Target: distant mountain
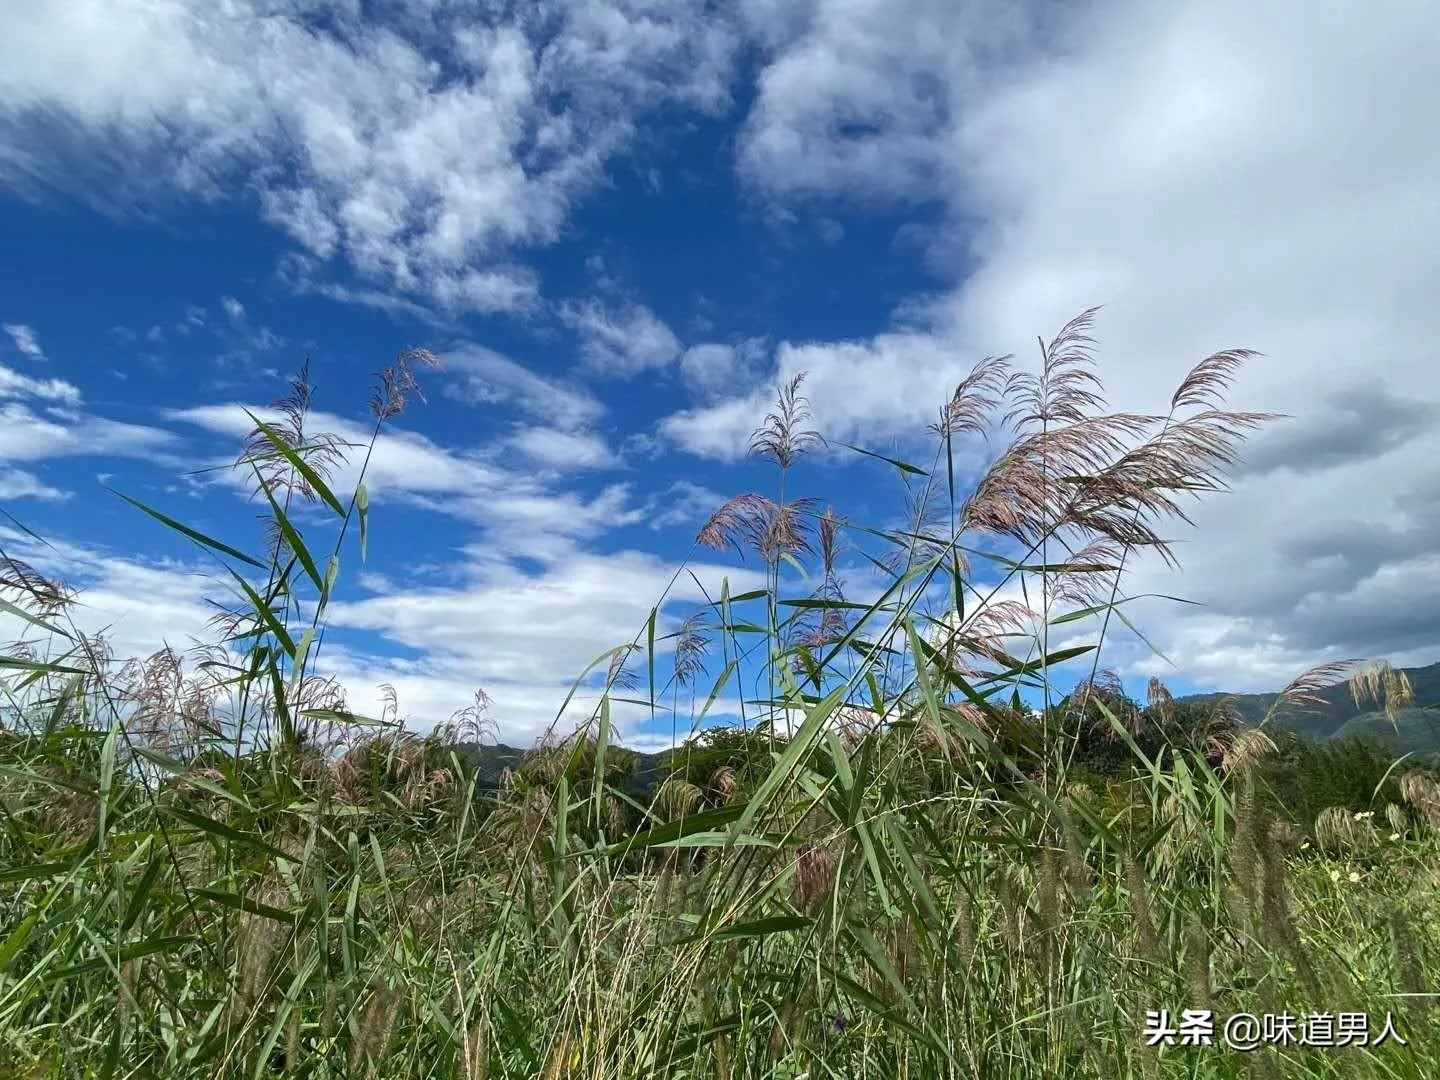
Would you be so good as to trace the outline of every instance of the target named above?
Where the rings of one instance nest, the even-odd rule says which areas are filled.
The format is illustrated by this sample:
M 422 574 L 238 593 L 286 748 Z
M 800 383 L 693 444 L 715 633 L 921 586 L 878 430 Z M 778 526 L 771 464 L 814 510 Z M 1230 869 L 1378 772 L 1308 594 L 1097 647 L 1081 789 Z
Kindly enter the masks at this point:
M 1416 705 L 1399 713 L 1396 724 L 1374 706 L 1357 707 L 1348 685 L 1342 684 L 1320 691 L 1321 704 L 1301 708 L 1288 706 L 1278 710 L 1272 722 L 1278 722 L 1312 738 L 1321 739 L 1366 735 L 1387 741 L 1400 753 L 1440 753 L 1440 662 L 1425 667 L 1402 669 L 1411 681 Z M 497 788 L 503 770 L 516 766 L 527 750 L 500 744 L 464 743 L 454 748 L 475 763 L 481 789 Z M 1273 692 L 1245 694 L 1208 693 L 1176 698 L 1183 702 L 1207 702 L 1229 696 L 1244 723 L 1255 724 L 1265 717 L 1279 695 Z M 624 751 L 633 757 L 635 763 L 627 788 L 638 791 L 648 791 L 663 773 L 663 755 Z
M 483 790 L 492 790 L 497 787 L 503 772 L 516 766 L 528 750 L 502 744 L 462 743 L 454 747 L 457 753 L 475 763 L 478 787 Z M 649 754 L 628 750 L 621 751 L 634 760 L 634 767 L 630 774 L 629 783 L 621 786 L 628 789 L 644 791 L 653 786 L 662 773 L 662 755 Z
M 1394 724 L 1382 711 L 1362 714 L 1346 722 L 1331 738 L 1345 738 L 1353 736 L 1364 736 L 1388 742 L 1400 753 L 1428 754 L 1440 751 L 1440 708 L 1414 708 L 1404 710 L 1398 715 Z
M 515 767 L 527 751 L 501 744 L 460 743 L 453 748 L 460 756 L 474 763 L 476 769 L 477 783 L 481 789 L 491 789 L 498 787 L 500 778 L 504 771 Z
M 1312 738 L 1323 739 L 1365 734 L 1384 739 L 1403 752 L 1427 752 L 1440 750 L 1440 662 L 1425 667 L 1401 669 L 1409 678 L 1414 692 L 1415 706 L 1401 711 L 1393 725 L 1382 709 L 1376 709 L 1372 701 L 1357 706 L 1349 686 L 1343 683 L 1318 692 L 1322 703 L 1305 706 L 1282 706 L 1271 720 Z M 1176 700 L 1191 702 L 1206 702 L 1228 697 L 1245 723 L 1260 723 L 1275 703 L 1279 693 L 1273 693 L 1229 694 L 1217 693 L 1190 695 Z

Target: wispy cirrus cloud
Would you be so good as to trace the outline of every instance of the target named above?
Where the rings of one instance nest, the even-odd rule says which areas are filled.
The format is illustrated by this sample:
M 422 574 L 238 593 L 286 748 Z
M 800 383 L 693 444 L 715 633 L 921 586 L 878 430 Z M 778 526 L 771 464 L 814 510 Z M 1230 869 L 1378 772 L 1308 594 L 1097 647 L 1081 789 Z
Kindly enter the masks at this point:
M 540 375 L 514 360 L 490 349 L 475 344 L 463 343 L 440 351 L 447 378 L 445 393 L 465 402 L 509 407 L 532 419 L 542 420 L 562 430 L 573 431 L 589 427 L 605 413 L 605 407 L 595 395 L 583 387 Z
M 0 364 L 0 400 L 12 400 L 31 399 L 66 406 L 77 406 L 81 400 L 81 392 L 75 384 L 57 378 L 37 379 Z
M 69 410 L 37 410 L 23 402 L 0 402 L 0 461 L 37 461 L 54 458 L 84 456 L 109 456 L 134 458 L 172 464 L 180 463 L 173 452 L 180 441 L 173 432 L 160 428 L 127 423 Z
M 70 497 L 70 493 L 54 487 L 46 483 L 34 474 L 24 470 L 0 467 L 0 500 L 16 500 L 30 498 L 51 501 L 60 501 Z
M 530 461 L 520 464 L 506 458 L 516 450 L 512 436 L 502 436 L 476 446 L 447 446 L 415 431 L 392 424 L 376 437 L 371 451 L 372 429 L 334 414 L 314 410 L 307 417 L 308 430 L 332 434 L 347 447 L 345 461 L 332 471 L 333 486 L 340 491 L 353 491 L 364 465 L 364 480 L 372 499 L 430 511 L 481 529 L 489 545 L 500 554 L 521 553 L 541 561 L 558 561 L 576 553 L 578 543 L 642 520 L 647 512 L 629 484 L 610 484 L 594 492 L 567 485 L 576 475 L 599 464 L 562 460 L 565 450 L 597 452 L 584 435 L 571 435 L 565 445 L 541 438 L 531 438 L 530 455 L 549 454 L 548 469 L 537 472 Z M 239 441 L 253 429 L 252 415 L 269 421 L 280 416 L 272 407 L 232 403 L 164 411 L 165 418 Z M 217 483 L 242 491 L 252 490 L 254 478 L 247 470 L 227 467 L 234 457 L 217 458 L 212 475 Z
M 43 361 L 46 357 L 39 343 L 37 334 L 30 326 L 14 323 L 7 323 L 0 326 L 10 338 L 16 350 L 29 359 Z
M 72 383 L 58 378 L 34 379 L 0 364 L 0 463 L 40 461 L 53 458 L 108 455 L 174 462 L 169 452 L 178 441 L 171 432 L 158 428 L 115 421 L 83 411 L 81 390 Z M 25 479 L 29 474 L 11 473 L 9 487 L 16 497 L 52 498 L 54 489 Z
M 647 307 L 633 301 L 609 303 L 593 298 L 583 302 L 571 302 L 560 307 L 560 318 L 579 336 L 581 353 L 585 367 L 597 375 L 625 378 L 670 367 L 680 356 L 683 346 L 672 330 Z
M 621 464 L 619 458 L 601 436 L 588 433 L 572 433 L 546 426 L 523 426 L 507 437 L 507 443 L 527 458 L 540 464 L 568 470 L 587 470 L 615 468 Z

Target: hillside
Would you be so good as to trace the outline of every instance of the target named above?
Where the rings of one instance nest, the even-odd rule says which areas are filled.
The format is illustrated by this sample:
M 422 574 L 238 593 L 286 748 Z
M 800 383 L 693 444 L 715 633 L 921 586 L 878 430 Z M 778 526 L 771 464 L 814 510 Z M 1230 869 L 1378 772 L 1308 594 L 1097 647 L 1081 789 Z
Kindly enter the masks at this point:
M 1365 733 L 1384 738 L 1403 751 L 1422 750 L 1440 750 L 1440 662 L 1423 667 L 1402 669 L 1409 678 L 1414 691 L 1415 707 L 1404 710 L 1398 718 L 1399 733 L 1382 711 L 1367 706 L 1357 706 L 1349 687 L 1343 684 L 1330 687 L 1318 693 L 1323 703 L 1304 707 L 1287 706 L 1277 710 L 1272 722 L 1281 724 L 1313 738 L 1333 738 Z M 1244 721 L 1253 724 L 1260 722 L 1274 705 L 1278 693 L 1244 694 L 1211 693 L 1187 696 L 1176 700 L 1191 702 L 1214 701 L 1227 696 Z
M 1273 720 L 1312 738 L 1327 739 L 1363 735 L 1384 740 L 1401 753 L 1440 751 L 1440 662 L 1426 667 L 1403 669 L 1414 687 L 1416 706 L 1401 711 L 1394 726 L 1382 711 L 1357 707 L 1349 688 L 1343 684 L 1321 691 L 1322 704 L 1303 709 L 1290 707 L 1279 710 Z M 482 789 L 492 789 L 498 786 L 502 771 L 517 764 L 527 750 L 502 744 L 463 743 L 455 749 L 476 763 Z M 1178 697 L 1181 702 L 1204 702 L 1229 697 L 1243 720 L 1253 725 L 1263 719 L 1276 700 L 1277 693 L 1230 694 L 1212 693 Z M 648 790 L 662 773 L 663 755 L 625 751 L 635 762 L 627 788 L 640 791 Z
M 501 775 L 505 770 L 514 768 L 527 751 L 501 744 L 461 743 L 453 747 L 460 756 L 474 763 L 479 787 L 483 789 L 491 789 L 498 787 Z
M 501 775 L 505 769 L 513 769 L 528 750 L 500 744 L 462 743 L 453 748 L 461 755 L 476 764 L 479 788 L 487 790 L 498 787 Z M 644 791 L 652 787 L 661 774 L 662 754 L 649 754 L 626 750 L 624 752 L 633 763 L 628 784 L 620 785 L 626 789 Z

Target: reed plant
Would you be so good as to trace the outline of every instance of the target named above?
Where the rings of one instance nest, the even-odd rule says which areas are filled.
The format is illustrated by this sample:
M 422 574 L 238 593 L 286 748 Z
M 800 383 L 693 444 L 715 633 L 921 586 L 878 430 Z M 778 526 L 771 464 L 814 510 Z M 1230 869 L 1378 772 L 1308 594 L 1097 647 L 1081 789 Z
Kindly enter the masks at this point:
M 1210 719 L 1190 742 L 1146 726 L 1173 706 L 1158 686 L 1145 713 L 1129 710 L 1100 665 L 1107 633 L 1125 620 L 1124 569 L 1141 553 L 1174 560 L 1165 532 L 1197 494 L 1217 493 L 1245 434 L 1271 417 L 1227 408 L 1223 397 L 1248 353 L 1234 349 L 1202 360 L 1157 415 L 1107 412 L 1084 314 L 1042 345 L 1038 372 L 1015 372 L 1005 357 L 983 361 L 939 410 L 923 465 L 866 452 L 904 485 L 911 520 L 901 527 L 861 526 L 797 493 L 794 466 L 804 453 L 844 452 L 811 432 L 800 379 L 784 385 L 752 448 L 777 467 L 774 491 L 740 493 L 715 511 L 696 543 L 762 560 L 768 584 L 752 594 L 721 593 L 668 635 L 659 597 L 647 625 L 594 663 L 606 682 L 587 724 L 550 734 L 489 792 L 456 747 L 489 722 L 483 698 L 429 735 L 403 730 L 395 702 L 379 718 L 359 717 L 317 667 L 342 567 L 365 557 L 370 515 L 361 448 L 309 430 L 310 388 L 302 377 L 272 423 L 258 419 L 237 464 L 250 477 L 267 526 L 255 551 L 199 532 L 151 506 L 134 507 L 215 557 L 227 599 L 207 652 L 119 665 L 75 625 L 70 591 L 14 557 L 0 560 L 5 615 L 24 631 L 0 661 L 0 1073 L 11 1076 L 612 1078 L 1431 1077 L 1440 1063 L 1431 999 L 1440 980 L 1440 788 L 1424 769 L 1403 772 L 1383 825 L 1332 812 L 1312 837 L 1283 820 L 1263 794 L 1272 738 Z M 1391 1013 L 1403 1044 L 1227 1050 L 1217 1033 L 1229 1014 Z M 638 796 L 610 717 L 622 693 L 691 732 L 659 786 Z M 1147 1010 L 1214 1009 L 1216 1046 L 1146 1046 Z M 416 394 L 429 354 L 410 352 L 380 375 L 371 405 L 377 434 Z M 885 577 L 877 597 L 850 600 L 838 572 L 847 547 Z M 704 731 L 713 702 L 758 670 L 738 727 Z M 1076 760 L 1099 739 L 1126 765 L 1101 785 Z M 1297 679 L 1282 697 L 1295 703 L 1348 673 L 1328 666 Z M 983 474 L 967 485 L 959 453 L 1003 437 Z M 1356 692 L 1404 696 L 1398 678 L 1366 668 Z M 354 491 L 334 491 L 336 466 L 348 456 L 363 463 Z M 1079 627 L 1099 625 L 1091 641 L 1062 645 Z

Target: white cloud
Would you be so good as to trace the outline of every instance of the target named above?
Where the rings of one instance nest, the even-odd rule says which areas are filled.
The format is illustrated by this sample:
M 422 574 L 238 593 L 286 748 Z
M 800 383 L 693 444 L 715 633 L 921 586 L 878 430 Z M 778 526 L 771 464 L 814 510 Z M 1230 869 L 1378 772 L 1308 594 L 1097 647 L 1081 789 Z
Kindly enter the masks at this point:
M 102 549 L 50 536 L 44 544 L 5 526 L 0 526 L 0 542 L 8 553 L 80 590 L 79 602 L 68 609 L 68 618 L 87 636 L 103 631 L 118 660 L 148 656 L 168 644 L 182 650 L 204 636 L 207 623 L 216 610 L 205 603 L 206 595 L 220 595 L 206 576 L 183 564 L 163 561 L 148 562 L 116 556 Z M 23 629 L 33 638 L 31 629 L 12 623 L 0 635 L 13 636 Z
M 614 528 L 638 523 L 646 517 L 645 507 L 633 503 L 631 486 L 624 484 L 611 484 L 592 497 L 573 491 L 553 491 L 520 481 L 515 481 L 465 508 L 467 517 L 488 527 L 487 538 L 499 551 L 520 554 L 543 562 L 557 563 L 578 555 L 577 541 L 590 540 Z
M 69 497 L 69 493 L 53 487 L 45 483 L 32 473 L 23 470 L 0 467 L 0 500 L 17 500 L 23 498 L 32 498 L 53 501 L 63 500 Z
M 680 360 L 680 371 L 688 389 L 701 399 L 713 399 L 737 388 L 749 387 L 761 372 L 765 357 L 765 342 L 761 339 L 750 339 L 738 345 L 719 343 L 706 343 L 693 346 L 686 350 Z
M 727 496 L 706 487 L 687 480 L 681 480 L 670 486 L 657 501 L 656 511 L 648 517 L 648 523 L 652 529 L 675 528 L 689 528 L 692 534 L 698 532 L 708 518 L 727 500 Z
M 3 324 L 3 329 L 10 337 L 16 349 L 31 360 L 46 360 L 45 355 L 39 344 L 37 336 L 33 328 L 23 324 Z
M 522 427 L 508 438 L 509 444 L 528 458 L 538 463 L 563 470 L 606 469 L 619 466 L 619 459 L 601 437 L 593 434 L 567 432 L 549 427 Z
M 474 581 L 464 588 L 447 590 L 399 589 L 335 608 L 335 625 L 374 632 L 425 655 L 424 672 L 457 687 L 479 685 L 495 700 L 495 715 L 515 737 L 535 737 L 551 722 L 575 678 L 607 650 L 626 644 L 642 632 L 651 608 L 674 580 L 669 599 L 684 610 L 705 602 L 705 594 L 690 577 L 652 555 L 629 551 L 606 555 L 579 553 L 533 577 L 507 564 L 484 563 L 474 568 Z M 702 563 L 691 568 L 712 597 L 718 595 L 722 578 L 730 576 L 732 593 L 759 586 L 761 574 Z M 593 694 L 581 693 L 569 720 L 581 719 L 593 705 Z M 668 613 L 661 618 L 656 635 L 673 632 L 679 619 Z M 415 693 L 427 692 L 418 677 L 410 685 Z M 642 718 L 630 710 L 632 722 Z
M 319 670 L 342 681 L 352 708 L 377 716 L 380 710 L 379 685 L 387 682 L 397 689 L 402 712 L 416 729 L 427 729 L 469 703 L 474 689 L 486 690 L 503 740 L 526 746 L 554 721 L 573 683 L 596 657 L 641 635 L 651 608 L 671 585 L 670 599 L 683 615 L 706 598 L 689 575 L 651 555 L 630 551 L 611 555 L 583 554 L 533 573 L 486 552 L 455 568 L 466 581 L 456 588 L 426 588 L 372 581 L 376 594 L 338 602 L 332 609 L 332 631 L 319 655 Z M 47 547 L 1 525 L 0 542 L 20 558 L 81 588 L 80 604 L 70 610 L 77 625 L 88 634 L 106 628 L 117 659 L 148 655 L 168 644 L 183 650 L 193 642 L 211 640 L 206 624 L 215 611 L 204 600 L 229 596 L 215 579 L 186 564 L 122 558 L 100 549 L 54 539 Z M 761 574 L 702 564 L 691 568 L 713 597 L 727 575 L 734 593 L 759 586 Z M 389 645 L 421 650 L 421 659 L 365 652 L 344 635 L 346 630 L 378 635 Z M 580 691 L 565 714 L 561 727 L 585 720 L 595 703 L 594 691 Z M 627 735 L 648 718 L 648 710 L 616 702 L 615 719 Z M 656 630 L 663 635 L 676 627 L 677 615 L 667 611 Z
M 944 141 L 956 110 L 985 90 L 994 71 L 1035 41 L 1041 25 L 1032 3 L 991 6 L 959 4 L 943 0 L 821 0 L 809 5 L 768 3 L 748 5 L 755 31 L 777 48 L 759 76 L 755 101 L 739 144 L 741 175 L 775 198 L 846 195 L 868 203 L 931 199 L 946 194 L 955 172 Z
M 509 483 L 509 475 L 478 457 L 443 448 L 419 433 L 392 426 L 379 436 L 369 460 L 365 482 L 372 496 L 379 499 L 395 494 L 420 496 L 463 495 L 481 497 Z M 272 407 L 224 404 L 165 411 L 167 418 L 194 425 L 237 440 L 245 438 L 254 426 L 247 412 L 266 420 L 279 416 Z M 333 414 L 317 411 L 310 413 L 307 423 L 310 430 L 330 433 L 353 446 L 365 447 L 370 441 L 371 430 Z M 342 491 L 354 490 L 363 454 L 349 453 L 346 465 L 335 474 L 335 486 Z M 244 488 L 249 482 L 237 473 L 233 481 Z
M 506 405 L 519 410 L 526 415 L 567 431 L 584 428 L 595 422 L 604 412 L 604 406 L 585 389 L 565 385 L 536 374 L 519 363 L 489 349 L 471 344 L 464 344 L 442 352 L 442 361 L 447 372 L 455 376 L 447 385 L 447 393 L 463 401 Z
M 942 212 L 927 256 L 955 282 L 948 296 L 911 301 L 888 329 L 862 340 L 781 342 L 765 370 L 716 345 L 689 350 L 639 302 L 563 307 L 592 371 L 625 375 L 676 367 L 697 403 L 661 424 L 664 436 L 697 454 L 733 459 L 773 400 L 772 384 L 804 369 L 817 427 L 830 436 L 869 444 L 922 430 L 963 372 L 983 354 L 1013 350 L 1033 365 L 1035 337 L 1098 301 L 1102 367 L 1116 408 L 1162 408 L 1172 384 L 1202 355 L 1233 344 L 1264 349 L 1235 390 L 1238 405 L 1289 411 L 1298 418 L 1255 440 L 1233 495 L 1209 500 L 1181 553 L 1190 570 L 1180 582 L 1142 561 L 1135 586 L 1207 601 L 1206 615 L 1151 610 L 1157 639 L 1185 667 L 1233 686 L 1341 652 L 1434 655 L 1436 492 L 1427 483 L 1440 450 L 1432 389 L 1440 151 L 1417 104 L 1440 98 L 1440 75 L 1428 47 L 1440 31 L 1440 9 L 1413 2 L 1375 14 L 1352 5 L 1210 3 L 974 6 L 936 0 L 744 0 L 739 19 L 763 48 L 757 93 L 738 146 L 740 175 L 773 205 L 826 226 L 845 205 Z M 129 195 L 169 190 L 204 199 L 243 189 L 306 251 L 312 279 L 342 260 L 358 272 L 356 284 L 314 283 L 315 290 L 405 311 L 525 308 L 537 303 L 539 280 L 515 263 L 520 248 L 556 240 L 570 211 L 654 109 L 723 107 L 738 31 L 700 5 L 586 0 L 483 26 L 443 5 L 395 4 L 390 28 L 363 23 L 344 5 L 319 29 L 300 0 L 212 5 L 193 0 L 80 0 L 17 8 L 0 46 L 0 182 L 30 195 L 71 182 Z M 496 465 L 496 444 L 463 453 L 401 431 L 383 446 L 375 489 L 464 515 L 555 560 L 607 527 L 656 516 L 625 487 L 561 493 Z M 0 459 L 33 460 L 59 452 L 157 452 L 172 435 L 80 416 L 77 388 L 0 369 Z M 547 426 L 583 447 L 604 409 L 594 397 L 476 346 L 448 355 L 454 397 L 519 408 L 531 432 Z M 195 422 L 237 435 L 235 415 L 190 411 Z
M 582 357 L 587 368 L 599 374 L 624 378 L 668 367 L 680 356 L 682 345 L 670 328 L 645 306 L 630 301 L 610 308 L 595 299 L 582 303 L 568 303 L 561 308 L 561 318 L 580 336 Z
M 10 12 L 0 50 L 0 130 L 11 150 L 0 158 L 0 182 L 33 196 L 51 188 L 109 193 L 110 209 L 122 210 L 139 195 L 170 192 L 215 200 L 241 188 L 259 191 L 261 213 L 319 261 L 343 259 L 365 280 L 457 310 L 503 310 L 533 301 L 534 276 L 512 267 L 511 249 L 555 240 L 573 202 L 601 180 L 606 160 L 633 140 L 640 119 L 669 104 L 710 112 L 725 107 L 735 34 L 699 0 L 655 5 L 619 0 L 535 4 L 513 13 L 410 2 L 387 6 L 388 25 L 363 20 L 353 5 L 329 6 L 322 26 L 304 0 L 242 0 L 218 6 L 203 0 L 81 0 L 67 5 L 33 5 Z
M 872 441 L 913 435 L 938 416 L 938 409 L 978 357 L 937 335 L 920 332 L 885 333 L 867 341 L 782 343 L 776 352 L 775 368 L 768 382 L 743 394 L 666 417 L 659 426 L 662 434 L 692 453 L 731 461 L 743 456 L 753 432 L 774 403 L 777 386 L 804 372 L 807 376 L 801 391 L 811 405 L 814 426 L 828 438 L 851 442 L 860 439 Z
M 81 412 L 81 393 L 74 384 L 58 379 L 34 379 L 0 365 L 0 462 L 33 461 L 56 457 L 86 455 L 115 455 L 161 460 L 166 458 L 165 450 L 176 441 L 171 433 L 159 429 L 113 421 Z
M 542 561 L 557 561 L 574 553 L 577 541 L 592 539 L 613 528 L 642 521 L 646 508 L 635 503 L 629 485 L 612 484 L 593 494 L 553 487 L 554 477 L 505 467 L 497 461 L 505 447 L 503 440 L 475 449 L 446 448 L 421 434 L 391 425 L 376 440 L 364 481 L 373 501 L 392 499 L 483 527 L 487 543 L 499 554 L 523 554 Z M 166 411 L 169 418 L 236 439 L 244 438 L 253 426 L 246 410 L 265 420 L 276 415 L 271 408 L 227 404 Z M 371 432 L 340 417 L 317 411 L 309 414 L 308 430 L 332 433 L 353 447 L 368 446 Z M 354 490 L 365 454 L 352 448 L 344 465 L 333 472 L 332 487 L 342 495 Z M 218 482 L 249 491 L 253 479 L 237 469 L 218 472 Z M 375 523 L 376 535 L 384 531 L 383 521 Z
M 249 365 L 253 363 L 256 354 L 272 352 L 285 344 L 285 339 L 269 327 L 259 323 L 252 318 L 241 301 L 231 296 L 223 296 L 221 306 L 226 316 L 227 325 L 211 327 L 215 337 L 228 348 L 215 359 L 223 365 L 238 363 Z M 198 327 L 205 326 L 205 309 L 192 306 L 187 313 L 186 323 Z
M 71 406 L 78 405 L 81 400 L 80 390 L 74 384 L 58 379 L 35 379 L 0 364 L 0 400 L 35 399 Z
M 958 284 L 948 298 L 908 307 L 907 326 L 864 341 L 780 346 L 774 379 L 808 367 L 818 426 L 827 433 L 919 431 L 957 376 L 985 353 L 1015 351 L 1026 367 L 1035 364 L 1034 338 L 1097 302 L 1100 365 L 1115 408 L 1163 409 L 1173 386 L 1200 357 L 1231 345 L 1261 348 L 1231 396 L 1239 407 L 1278 409 L 1298 417 L 1256 439 L 1234 494 L 1207 500 L 1179 552 L 1188 570 L 1179 579 L 1143 561 L 1131 586 L 1206 601 L 1208 610 L 1149 607 L 1149 631 L 1182 668 L 1219 686 L 1274 684 L 1320 658 L 1357 654 L 1434 660 L 1440 629 L 1433 616 L 1436 545 L 1417 524 L 1440 447 L 1433 388 L 1436 264 L 1440 151 L 1415 103 L 1440 98 L 1440 75 L 1428 45 L 1440 32 L 1440 11 L 1427 4 L 1398 4 L 1380 18 L 1346 5 L 1110 2 L 1065 10 L 1015 4 L 1007 14 L 923 0 L 905 5 L 839 0 L 817 3 L 809 20 L 779 29 L 741 149 L 741 174 L 769 197 L 803 212 L 807 197 L 947 208 L 952 226 L 933 230 L 932 267 L 950 266 Z M 764 388 L 668 419 L 664 431 L 694 452 L 733 457 L 770 393 Z M 1143 670 L 1141 656 L 1124 645 L 1117 656 Z
M 317 269 L 310 260 L 282 259 L 281 276 L 298 293 L 310 293 L 327 297 L 338 302 L 358 305 L 385 312 L 393 316 L 404 315 L 419 322 L 435 326 L 446 325 L 446 321 L 429 307 L 382 289 L 355 288 L 313 280 Z
M 526 268 L 508 264 L 501 269 L 482 271 L 470 270 L 434 276 L 429 290 L 442 309 L 488 313 L 523 310 L 532 307 L 538 299 L 539 285 L 536 275 Z

